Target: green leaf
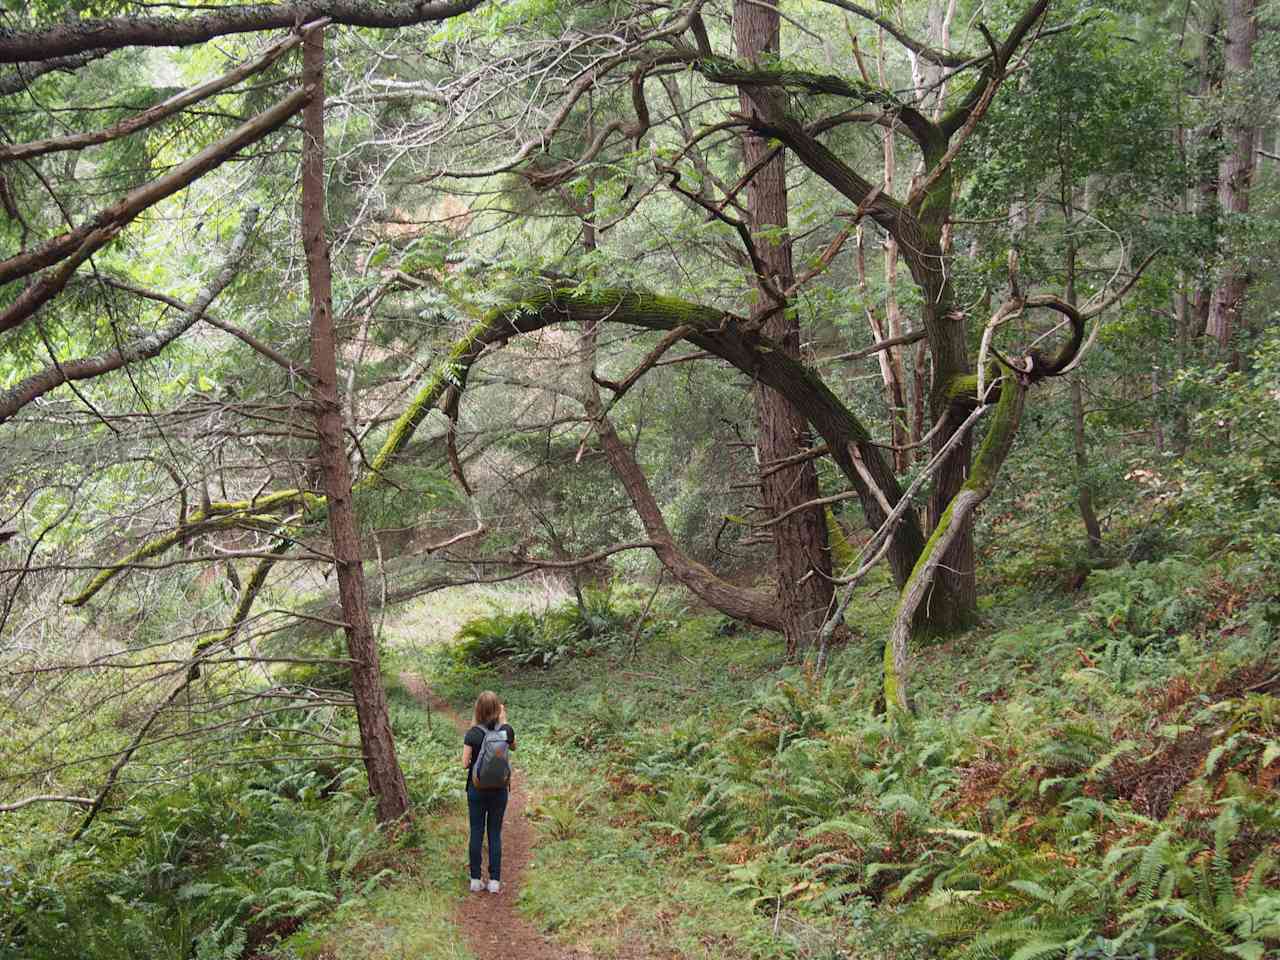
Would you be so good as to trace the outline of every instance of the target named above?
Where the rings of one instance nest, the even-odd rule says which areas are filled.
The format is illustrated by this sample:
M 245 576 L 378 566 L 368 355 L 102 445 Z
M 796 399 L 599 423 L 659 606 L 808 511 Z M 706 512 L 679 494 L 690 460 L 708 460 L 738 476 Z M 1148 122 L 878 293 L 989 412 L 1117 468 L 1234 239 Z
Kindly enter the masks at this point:
M 1278 758 L 1280 758 L 1280 741 L 1274 740 L 1270 740 L 1263 752 L 1260 766 L 1264 769 L 1268 767 Z
M 1261 942 L 1255 941 L 1250 941 L 1243 943 L 1228 947 L 1223 948 L 1223 952 L 1243 958 L 1243 960 L 1263 960 L 1265 953 L 1265 947 Z

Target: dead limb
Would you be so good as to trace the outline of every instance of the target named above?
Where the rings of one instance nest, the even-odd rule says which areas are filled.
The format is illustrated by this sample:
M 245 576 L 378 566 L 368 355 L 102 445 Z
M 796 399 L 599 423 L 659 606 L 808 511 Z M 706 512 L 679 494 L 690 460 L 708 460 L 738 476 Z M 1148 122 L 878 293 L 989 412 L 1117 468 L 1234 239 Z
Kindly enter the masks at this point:
M 57 795 L 38 795 L 26 798 L 22 800 L 7 804 L 0 804 L 0 813 L 12 812 L 36 803 L 47 802 L 58 802 L 92 807 L 95 799 L 86 797 Z

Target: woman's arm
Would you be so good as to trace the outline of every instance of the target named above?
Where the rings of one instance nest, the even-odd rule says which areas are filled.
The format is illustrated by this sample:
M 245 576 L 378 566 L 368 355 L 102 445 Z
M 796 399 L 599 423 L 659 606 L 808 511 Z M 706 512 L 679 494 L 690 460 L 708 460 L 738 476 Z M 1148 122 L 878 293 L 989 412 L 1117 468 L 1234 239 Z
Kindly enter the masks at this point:
M 469 767 L 472 757 L 472 752 L 473 748 L 469 745 L 464 745 L 462 755 L 462 766 L 465 768 Z

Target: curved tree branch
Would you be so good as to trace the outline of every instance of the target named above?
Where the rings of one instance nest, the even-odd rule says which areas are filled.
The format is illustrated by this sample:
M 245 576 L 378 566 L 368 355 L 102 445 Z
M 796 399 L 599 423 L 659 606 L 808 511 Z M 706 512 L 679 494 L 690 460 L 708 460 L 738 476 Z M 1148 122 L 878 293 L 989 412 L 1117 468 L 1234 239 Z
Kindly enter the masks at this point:
M 908 646 L 916 613 L 928 593 L 947 551 L 966 527 L 966 522 L 978 505 L 988 497 L 994 487 L 995 480 L 1008 455 L 1019 427 L 1027 390 L 1024 379 L 1013 371 L 1007 370 L 999 385 L 999 395 L 994 416 L 965 483 L 947 505 L 901 592 L 884 653 L 884 691 L 887 710 L 910 711 Z
M 568 321 L 587 323 L 614 322 L 658 331 L 689 327 L 685 339 L 780 393 L 804 415 L 827 442 L 834 460 L 856 491 L 868 522 L 877 528 L 888 515 L 882 502 L 897 506 L 903 495 L 898 479 L 863 425 L 814 373 L 789 356 L 745 320 L 718 309 L 672 298 L 625 290 L 586 290 L 562 281 L 547 281 L 515 291 L 505 305 L 489 310 L 452 348 L 392 427 L 380 451 L 371 459 L 369 471 L 353 486 L 353 493 L 373 486 L 404 448 L 420 423 L 439 402 L 450 385 L 463 391 L 471 368 L 488 346 L 503 343 L 511 337 Z M 925 542 L 915 511 L 905 507 L 889 559 L 898 584 L 905 583 Z M 180 537 L 174 532 L 139 548 L 130 558 L 103 571 L 69 603 L 83 604 L 112 577 L 140 558 L 153 556 L 175 545 Z M 325 518 L 325 499 L 306 494 L 308 510 L 298 524 L 313 524 Z M 257 500 L 257 511 L 265 505 L 298 500 L 299 491 L 282 491 Z M 228 630 L 232 633 L 249 613 L 253 591 L 247 590 Z M 252 575 L 260 584 L 276 560 L 262 559 Z M 202 511 L 191 516 L 188 527 L 205 519 Z M 291 541 L 285 538 L 274 549 L 282 553 Z

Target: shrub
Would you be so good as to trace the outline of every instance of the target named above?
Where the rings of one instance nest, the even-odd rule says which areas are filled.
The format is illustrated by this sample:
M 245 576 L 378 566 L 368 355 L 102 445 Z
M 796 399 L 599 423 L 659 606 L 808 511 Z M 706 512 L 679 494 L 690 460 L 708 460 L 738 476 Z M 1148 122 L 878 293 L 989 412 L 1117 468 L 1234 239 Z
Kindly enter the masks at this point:
M 468 621 L 457 633 L 456 655 L 467 664 L 480 665 L 504 662 L 519 666 L 548 667 L 561 660 L 590 655 L 627 637 L 632 616 L 613 603 L 609 593 L 589 590 L 584 595 L 582 607 L 573 601 L 567 601 L 538 614 L 522 611 L 511 613 L 498 612 Z

